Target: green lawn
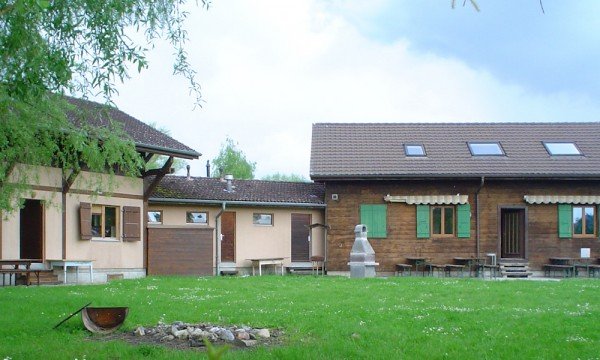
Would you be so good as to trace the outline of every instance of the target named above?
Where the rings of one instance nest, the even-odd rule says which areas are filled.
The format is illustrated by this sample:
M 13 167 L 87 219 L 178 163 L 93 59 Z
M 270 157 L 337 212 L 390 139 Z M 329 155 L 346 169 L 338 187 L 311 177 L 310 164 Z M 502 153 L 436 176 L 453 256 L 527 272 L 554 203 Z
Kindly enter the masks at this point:
M 94 338 L 84 329 L 79 316 L 71 319 L 56 330 L 51 328 L 71 312 L 92 301 L 94 306 L 130 306 L 129 317 L 120 331 L 132 331 L 137 325 L 154 326 L 159 321 L 211 322 L 283 329 L 286 337 L 284 346 L 246 351 L 230 350 L 225 358 L 253 359 L 257 358 L 314 359 L 350 358 L 505 359 L 600 359 L 600 279 L 571 279 L 564 281 L 483 281 L 479 279 L 394 278 L 358 279 L 306 276 L 260 277 L 185 278 L 171 277 L 126 280 L 91 286 L 0 287 L 0 359 L 59 359 L 198 358 L 198 352 L 172 350 L 147 345 L 133 346 L 121 341 L 89 341 Z

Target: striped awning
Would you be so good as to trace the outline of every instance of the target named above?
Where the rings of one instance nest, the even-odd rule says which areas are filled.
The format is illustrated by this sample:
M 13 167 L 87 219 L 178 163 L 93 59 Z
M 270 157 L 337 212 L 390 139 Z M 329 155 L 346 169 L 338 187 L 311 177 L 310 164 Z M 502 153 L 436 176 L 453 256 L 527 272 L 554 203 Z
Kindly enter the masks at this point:
M 560 203 L 565 204 L 600 204 L 600 196 L 598 195 L 536 195 L 525 195 L 524 198 L 525 202 L 531 204 L 556 204 Z
M 468 204 L 468 195 L 463 195 L 457 194 L 455 195 L 412 195 L 396 196 L 388 195 L 384 197 L 384 201 L 392 203 L 397 202 L 401 202 L 409 204 L 428 204 L 432 205 L 436 204 L 440 205 L 449 204 Z

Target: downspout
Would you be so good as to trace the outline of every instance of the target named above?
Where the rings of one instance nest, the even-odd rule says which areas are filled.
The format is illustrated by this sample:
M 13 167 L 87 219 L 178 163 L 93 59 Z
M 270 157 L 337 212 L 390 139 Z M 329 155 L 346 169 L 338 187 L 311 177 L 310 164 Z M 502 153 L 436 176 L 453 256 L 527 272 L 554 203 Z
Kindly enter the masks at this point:
M 220 218 L 226 209 L 226 202 L 222 202 L 222 207 L 218 214 L 217 214 L 215 218 L 216 224 L 215 249 L 216 249 L 215 254 L 215 261 L 216 267 L 215 271 L 216 271 L 215 275 L 219 276 L 220 272 L 220 260 L 221 244 L 222 236 L 221 227 L 221 223 Z
M 480 258 L 480 213 L 479 194 L 483 187 L 485 182 L 485 178 L 486 177 L 482 176 L 480 182 L 480 184 L 478 188 L 475 193 L 476 216 L 476 248 L 477 258 Z

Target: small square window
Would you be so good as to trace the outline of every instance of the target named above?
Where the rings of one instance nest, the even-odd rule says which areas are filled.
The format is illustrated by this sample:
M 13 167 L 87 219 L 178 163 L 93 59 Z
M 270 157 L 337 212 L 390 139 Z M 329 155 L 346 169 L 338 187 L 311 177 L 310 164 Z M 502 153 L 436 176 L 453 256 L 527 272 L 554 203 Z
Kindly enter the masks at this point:
M 207 224 L 208 222 L 208 217 L 206 212 L 197 212 L 189 211 L 187 212 L 186 213 L 186 223 L 197 224 Z
M 473 156 L 501 156 L 505 155 L 505 154 L 499 142 L 469 142 L 468 145 L 470 151 Z
M 405 144 L 404 147 L 406 156 L 413 157 L 422 157 L 426 156 L 425 147 L 421 144 Z
M 544 145 L 549 154 L 553 156 L 560 155 L 583 155 L 574 142 L 543 142 Z
M 265 225 L 272 226 L 273 224 L 273 214 L 261 213 L 254 213 L 253 216 L 253 224 L 258 225 Z
M 100 205 L 94 204 L 92 208 L 91 227 L 92 237 L 97 238 L 105 238 L 114 239 L 118 238 L 119 221 L 120 207 Z
M 149 224 L 162 224 L 162 211 L 160 210 L 153 210 L 147 212 L 147 220 Z

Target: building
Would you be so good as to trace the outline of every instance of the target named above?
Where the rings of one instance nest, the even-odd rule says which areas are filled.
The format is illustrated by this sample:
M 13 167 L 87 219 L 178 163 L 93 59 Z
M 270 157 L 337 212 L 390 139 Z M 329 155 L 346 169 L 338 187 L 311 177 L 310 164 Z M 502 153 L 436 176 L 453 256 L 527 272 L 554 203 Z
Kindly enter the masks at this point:
M 406 262 L 407 257 L 416 256 L 426 257 L 437 263 L 451 263 L 454 257 L 480 257 L 495 253 L 499 261 L 525 261 L 533 270 L 540 270 L 550 257 L 567 257 L 578 258 L 589 249 L 592 260 L 600 257 L 598 205 L 600 198 L 600 123 L 499 123 L 439 124 L 364 123 L 346 124 L 321 123 L 313 125 L 310 173 L 313 180 L 324 184 L 327 207 L 325 221 L 330 227 L 327 238 L 328 270 L 346 272 L 355 224 L 363 223 L 368 226 L 369 239 L 375 251 L 379 272 L 394 272 L 394 264 Z

